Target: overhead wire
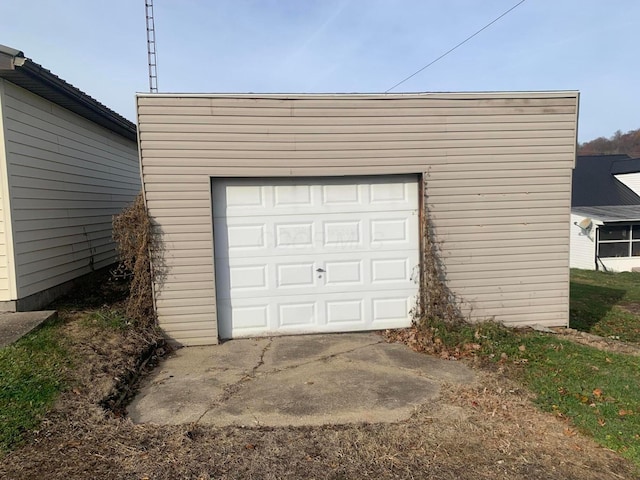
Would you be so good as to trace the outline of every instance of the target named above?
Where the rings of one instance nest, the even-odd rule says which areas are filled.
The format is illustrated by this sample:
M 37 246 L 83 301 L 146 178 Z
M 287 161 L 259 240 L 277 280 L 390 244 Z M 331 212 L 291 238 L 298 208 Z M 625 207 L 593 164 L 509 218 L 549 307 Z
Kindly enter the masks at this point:
M 510 8 L 480 29 L 435 59 L 412 74 L 402 80 L 384 92 L 388 93 L 434 64 L 451 53 L 455 50 L 469 41 L 508 14 L 527 0 L 522 0 Z

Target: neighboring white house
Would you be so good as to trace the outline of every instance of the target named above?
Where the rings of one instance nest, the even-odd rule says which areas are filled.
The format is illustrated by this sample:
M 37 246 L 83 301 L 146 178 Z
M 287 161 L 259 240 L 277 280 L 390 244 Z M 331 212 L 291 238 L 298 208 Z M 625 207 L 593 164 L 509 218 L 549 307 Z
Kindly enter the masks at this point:
M 72 280 L 116 261 L 111 225 L 112 216 L 133 200 L 140 189 L 140 178 L 135 125 L 12 48 L 0 46 L 0 309 L 7 311 L 38 309 L 69 288 Z
M 568 325 L 569 304 L 569 228 L 572 171 L 575 161 L 578 92 L 487 92 L 479 93 L 272 95 L 250 94 L 139 94 L 137 98 L 143 183 L 146 204 L 161 240 L 155 267 L 161 274 L 154 286 L 155 305 L 161 327 L 173 341 L 185 345 L 212 344 L 224 337 L 365 330 L 408 326 L 419 285 L 420 255 L 427 221 L 435 236 L 443 265 L 443 277 L 462 312 L 472 319 L 490 318 L 512 325 Z
M 626 155 L 578 156 L 573 176 L 573 187 L 571 225 L 570 264 L 572 268 L 614 271 L 629 271 L 640 268 L 640 159 L 632 159 Z

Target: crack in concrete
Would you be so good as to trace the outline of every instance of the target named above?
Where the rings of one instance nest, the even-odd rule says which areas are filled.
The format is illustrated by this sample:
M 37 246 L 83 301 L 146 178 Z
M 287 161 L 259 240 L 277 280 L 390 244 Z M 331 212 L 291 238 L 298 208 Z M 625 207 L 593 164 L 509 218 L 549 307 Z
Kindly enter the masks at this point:
M 273 337 L 270 337 L 268 342 L 263 349 L 259 358 L 256 364 L 252 369 L 250 373 L 243 375 L 240 379 L 233 383 L 225 386 L 222 393 L 219 397 L 212 401 L 202 414 L 198 418 L 194 423 L 194 425 L 198 424 L 203 417 L 213 409 L 221 405 L 241 390 L 242 386 L 249 381 L 253 380 L 255 378 L 257 369 L 264 364 L 264 358 L 266 353 L 273 343 Z
M 385 343 L 384 340 L 382 340 L 365 345 L 358 346 L 351 349 L 342 351 L 327 355 L 322 356 L 308 361 L 296 364 L 270 370 L 263 372 L 263 375 L 269 375 L 274 374 L 285 371 L 294 369 L 317 362 L 325 361 L 339 357 L 339 356 L 354 352 L 358 350 L 380 344 Z
M 263 365 L 264 365 L 264 358 L 268 350 L 269 350 L 273 343 L 274 338 L 273 337 L 269 337 L 269 341 L 265 346 L 262 351 L 259 359 L 257 363 L 253 368 L 251 374 L 251 378 L 255 378 L 257 370 Z

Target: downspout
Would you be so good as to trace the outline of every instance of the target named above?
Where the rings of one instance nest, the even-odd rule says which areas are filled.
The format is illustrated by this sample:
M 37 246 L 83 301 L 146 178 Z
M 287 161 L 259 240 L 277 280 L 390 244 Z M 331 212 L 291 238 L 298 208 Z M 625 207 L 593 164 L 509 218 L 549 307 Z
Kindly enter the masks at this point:
M 595 234 L 594 256 L 595 266 L 595 270 L 597 271 L 599 270 L 598 257 L 599 236 L 599 227 L 596 227 Z

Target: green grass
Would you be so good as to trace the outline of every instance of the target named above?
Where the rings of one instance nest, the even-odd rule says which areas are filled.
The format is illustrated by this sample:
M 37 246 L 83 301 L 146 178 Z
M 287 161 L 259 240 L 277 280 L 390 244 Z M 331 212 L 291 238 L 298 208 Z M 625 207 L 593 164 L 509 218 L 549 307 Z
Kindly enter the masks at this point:
M 570 326 L 576 329 L 598 335 L 617 339 L 629 342 L 640 343 L 640 273 L 628 272 L 615 273 L 581 270 L 571 270 L 570 318 Z
M 83 323 L 87 326 L 110 330 L 126 330 L 132 326 L 132 322 L 120 311 L 117 309 L 104 308 L 99 310 L 94 311 L 84 318 Z
M 0 349 L 0 452 L 6 452 L 20 442 L 25 431 L 35 428 L 43 415 L 65 385 L 65 372 L 69 362 L 68 354 L 61 340 L 58 323 L 53 323 L 42 327 L 9 346 Z
M 537 395 L 537 403 L 545 410 L 559 413 L 569 418 L 582 431 L 592 436 L 601 444 L 622 454 L 640 466 L 640 359 L 628 355 L 614 354 L 564 341 L 559 341 L 534 334 L 525 343 L 530 353 L 522 356 L 529 360 L 522 373 L 526 383 Z
M 568 418 L 578 430 L 591 436 L 602 445 L 618 452 L 631 460 L 640 468 L 640 357 L 609 353 L 560 339 L 553 335 L 510 330 L 493 323 L 447 328 L 443 325 L 431 322 L 430 326 L 437 330 L 437 337 L 451 350 L 458 347 L 465 351 L 473 351 L 489 364 L 501 363 L 505 365 L 509 374 L 536 394 L 537 402 L 541 409 Z M 464 349 L 465 344 L 476 344 L 476 349 Z

